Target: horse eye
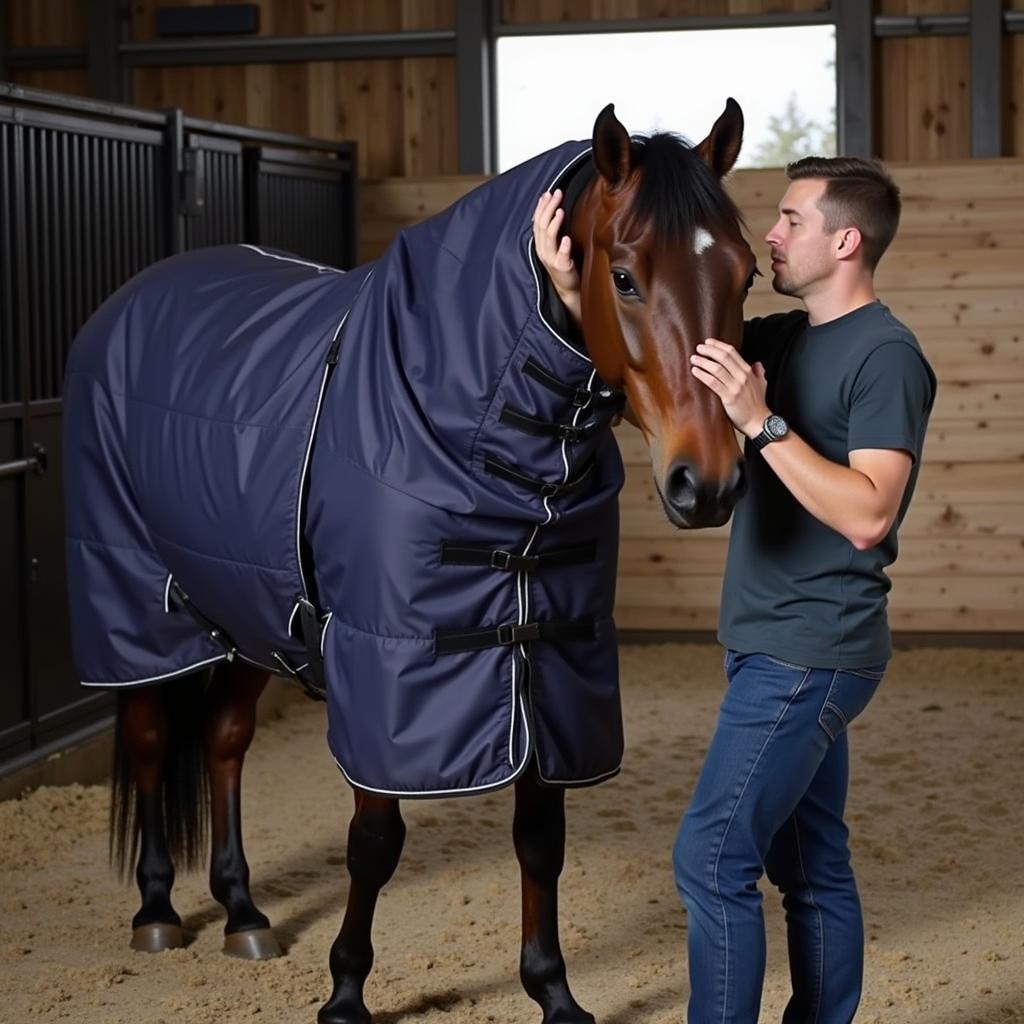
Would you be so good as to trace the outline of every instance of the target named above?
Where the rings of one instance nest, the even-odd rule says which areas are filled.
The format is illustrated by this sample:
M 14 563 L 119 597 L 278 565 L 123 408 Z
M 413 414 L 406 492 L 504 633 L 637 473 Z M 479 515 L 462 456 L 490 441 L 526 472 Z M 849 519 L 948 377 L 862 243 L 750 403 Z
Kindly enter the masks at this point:
M 760 271 L 755 268 L 751 273 L 745 285 L 745 292 L 749 292 L 753 288 L 756 277 L 762 276 Z
M 620 270 L 613 270 L 612 273 L 614 286 L 620 295 L 639 295 L 638 291 L 630 276 L 627 272 Z

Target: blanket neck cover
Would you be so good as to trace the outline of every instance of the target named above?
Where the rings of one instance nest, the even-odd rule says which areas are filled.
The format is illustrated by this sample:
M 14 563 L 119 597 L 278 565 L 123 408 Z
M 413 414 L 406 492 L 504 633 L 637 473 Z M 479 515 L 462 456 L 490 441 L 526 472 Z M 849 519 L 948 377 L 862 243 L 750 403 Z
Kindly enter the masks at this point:
M 622 463 L 609 426 L 620 399 L 600 382 L 583 346 L 555 329 L 542 301 L 542 278 L 530 241 L 536 197 L 588 163 L 589 143 L 576 142 L 554 149 L 486 183 L 442 213 L 400 233 L 381 259 L 346 273 L 254 246 L 228 246 L 185 253 L 152 266 L 117 291 L 84 326 L 71 350 L 66 381 L 67 551 L 74 655 L 85 686 L 149 686 L 237 656 L 327 693 L 329 747 L 347 779 L 362 789 L 404 797 L 476 793 L 510 784 L 534 759 L 542 780 L 571 786 L 597 782 L 617 772 L 623 747 L 613 608 Z

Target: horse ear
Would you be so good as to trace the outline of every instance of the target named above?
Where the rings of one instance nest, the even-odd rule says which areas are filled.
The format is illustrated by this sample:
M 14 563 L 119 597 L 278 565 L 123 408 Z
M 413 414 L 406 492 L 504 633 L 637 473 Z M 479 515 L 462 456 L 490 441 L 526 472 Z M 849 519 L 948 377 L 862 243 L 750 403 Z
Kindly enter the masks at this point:
M 731 170 L 739 154 L 742 142 L 744 124 L 743 113 L 738 103 L 731 97 L 726 100 L 725 110 L 716 121 L 707 137 L 695 148 L 698 154 L 720 178 Z
M 593 131 L 593 157 L 596 168 L 603 178 L 613 187 L 618 186 L 628 177 L 632 167 L 632 158 L 630 138 L 625 128 L 614 114 L 614 104 L 609 104 L 598 114 Z

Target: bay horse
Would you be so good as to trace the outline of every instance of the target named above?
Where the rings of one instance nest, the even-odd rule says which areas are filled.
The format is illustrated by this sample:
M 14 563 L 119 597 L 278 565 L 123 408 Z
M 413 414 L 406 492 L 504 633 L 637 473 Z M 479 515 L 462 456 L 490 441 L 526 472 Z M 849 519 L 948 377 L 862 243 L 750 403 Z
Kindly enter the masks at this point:
M 492 180 L 440 216 L 401 234 L 383 259 L 346 274 L 254 246 L 203 250 L 156 264 L 118 292 L 91 318 L 72 348 L 66 384 L 68 553 L 74 651 L 84 684 L 119 688 L 111 831 L 111 854 L 122 870 L 133 865 L 142 903 L 133 920 L 132 948 L 153 952 L 183 945 L 181 921 L 170 900 L 176 868 L 200 865 L 209 814 L 211 894 L 227 909 L 224 952 L 253 960 L 281 954 L 269 921 L 253 902 L 241 833 L 241 772 L 254 729 L 256 702 L 274 668 L 328 701 L 331 749 L 356 797 L 346 848 L 350 885 L 343 923 L 329 954 L 334 990 L 317 1017 L 321 1024 L 369 1023 L 362 990 L 372 965 L 371 925 L 378 895 L 397 867 L 405 835 L 399 798 L 481 792 L 515 784 L 514 842 L 523 880 L 521 981 L 549 1024 L 594 1022 L 569 991 L 557 927 L 557 884 L 565 855 L 564 787 L 598 782 L 616 773 L 621 750 L 613 603 L 621 460 L 608 427 L 626 400 L 649 445 L 654 478 L 670 521 L 684 529 L 722 524 L 743 490 L 742 453 L 720 402 L 688 372 L 688 356 L 707 335 L 738 343 L 755 261 L 721 180 L 738 158 L 743 114 L 731 98 L 704 141 L 693 148 L 672 134 L 630 138 L 609 104 L 599 115 L 589 142 L 569 144 Z M 582 338 L 577 336 L 532 247 L 530 216 L 538 193 L 564 190 L 567 224 L 582 277 Z M 355 607 L 340 600 L 341 579 L 361 592 Z M 390 604 L 399 610 L 383 625 L 373 616 Z M 457 734 L 438 740 L 442 722 Z

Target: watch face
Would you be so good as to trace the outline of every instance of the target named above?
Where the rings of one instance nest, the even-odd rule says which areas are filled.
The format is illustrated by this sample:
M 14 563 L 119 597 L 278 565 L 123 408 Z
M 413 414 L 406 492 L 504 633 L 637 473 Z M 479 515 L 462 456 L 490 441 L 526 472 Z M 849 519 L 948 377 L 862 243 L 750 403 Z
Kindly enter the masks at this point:
M 771 435 L 775 440 L 784 437 L 788 432 L 788 425 L 782 417 L 777 415 L 771 415 L 766 420 L 764 426 L 765 431 Z

